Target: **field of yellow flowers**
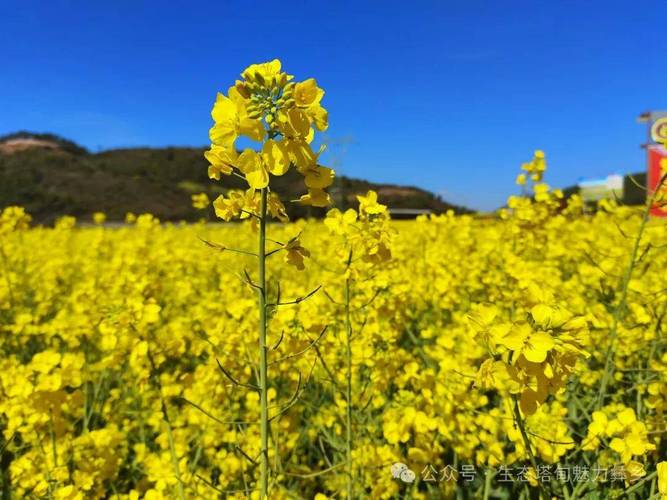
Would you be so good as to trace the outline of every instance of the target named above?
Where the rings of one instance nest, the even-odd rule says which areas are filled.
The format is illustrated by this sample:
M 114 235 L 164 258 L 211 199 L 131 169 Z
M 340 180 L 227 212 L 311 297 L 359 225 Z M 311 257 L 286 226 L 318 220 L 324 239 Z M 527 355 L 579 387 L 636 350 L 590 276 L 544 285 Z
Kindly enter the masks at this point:
M 547 161 L 538 151 L 517 179 L 524 195 L 511 197 L 494 218 L 434 214 L 411 222 L 392 221 L 373 191 L 359 197 L 356 210 L 330 210 L 323 221 L 287 221 L 282 201 L 270 189 L 270 178 L 296 167 L 303 175 L 307 192 L 299 202 L 326 207 L 334 172 L 320 165 L 310 146 L 314 131 L 327 128 L 322 93 L 313 79 L 294 84 L 275 61 L 249 67 L 227 95 L 219 94 L 213 112 L 210 176 L 243 175 L 249 191 L 230 193 L 212 203 L 217 216 L 234 224 L 162 224 L 149 214 L 130 216 L 123 227 L 104 227 L 101 213 L 93 226 L 80 227 L 72 217 L 63 217 L 52 228 L 31 226 L 30 216 L 18 207 L 7 207 L 0 217 L 0 498 L 56 499 L 290 498 L 543 499 L 667 499 L 667 334 L 667 224 L 650 218 L 647 211 L 604 201 L 590 214 L 576 196 L 567 201 L 542 181 Z M 237 152 L 234 141 L 242 134 L 262 143 L 261 149 Z M 195 205 L 207 207 L 206 196 L 195 196 Z

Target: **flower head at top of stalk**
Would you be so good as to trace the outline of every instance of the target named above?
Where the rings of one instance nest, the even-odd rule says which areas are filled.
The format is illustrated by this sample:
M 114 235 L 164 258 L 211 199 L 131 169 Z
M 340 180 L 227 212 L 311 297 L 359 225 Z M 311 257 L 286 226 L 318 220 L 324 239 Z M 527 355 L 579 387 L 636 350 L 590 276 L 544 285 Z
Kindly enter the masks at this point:
M 284 176 L 293 166 L 304 178 L 306 193 L 296 201 L 301 204 L 322 207 L 328 206 L 331 202 L 330 196 L 325 190 L 333 183 L 335 172 L 319 164 L 319 158 L 324 148 L 315 151 L 312 146 L 316 130 L 323 131 L 328 127 L 328 111 L 320 104 L 325 93 L 312 78 L 296 83 L 293 76 L 282 71 L 281 62 L 276 59 L 269 62 L 251 65 L 241 73 L 241 79 L 228 89 L 227 95 L 218 92 L 211 114 L 215 123 L 210 130 L 211 148 L 204 154 L 210 164 L 208 172 L 210 178 L 220 180 L 222 176 L 234 175 L 242 178 L 248 183 L 248 190 L 242 195 L 237 192 L 218 197 L 213 203 L 217 216 L 226 220 L 255 214 L 260 189 L 270 189 L 271 176 Z M 272 191 L 270 216 L 286 221 L 286 210 L 280 198 Z M 236 142 L 240 136 L 260 144 L 257 148 L 247 147 L 241 150 L 237 149 Z

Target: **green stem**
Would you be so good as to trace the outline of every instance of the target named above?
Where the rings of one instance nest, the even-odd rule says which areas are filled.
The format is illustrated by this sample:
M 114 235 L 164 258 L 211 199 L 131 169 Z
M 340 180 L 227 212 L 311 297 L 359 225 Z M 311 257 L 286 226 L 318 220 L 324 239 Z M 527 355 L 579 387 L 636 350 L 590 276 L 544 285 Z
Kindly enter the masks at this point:
M 185 500 L 185 494 L 184 490 L 183 481 L 180 472 L 179 464 L 174 441 L 173 437 L 172 428 L 168 417 L 164 420 L 167 428 L 168 440 L 170 451 L 170 455 L 174 471 L 178 484 L 178 492 L 180 500 Z M 166 406 L 163 400 L 162 404 L 164 409 L 166 415 Z
M 625 490 L 624 495 L 628 495 L 638 490 L 639 489 L 649 481 L 652 481 L 657 475 L 657 471 L 655 471 L 650 474 L 646 476 L 642 479 L 629 488 Z
M 489 499 L 489 495 L 490 493 L 492 480 L 494 476 L 489 470 L 487 470 L 485 475 L 485 479 L 483 496 L 483 500 L 487 500 Z
M 350 313 L 350 287 L 349 278 L 347 278 L 345 284 L 345 318 L 346 340 L 346 451 L 347 473 L 347 499 L 353 499 L 353 474 L 352 451 L 352 360 L 351 341 L 352 329 Z
M 260 500 L 268 499 L 269 466 L 268 447 L 269 426 L 268 413 L 268 350 L 266 337 L 267 329 L 266 281 L 265 272 L 266 250 L 266 224 L 267 202 L 267 189 L 263 188 L 261 192 L 261 200 L 259 220 L 258 276 L 259 339 L 259 379 L 261 412 L 260 419 Z
M 572 498 L 569 493 L 569 491 L 566 484 L 562 484 L 562 489 L 563 495 L 565 500 L 571 500 Z
M 514 405 L 513 407 L 515 420 L 519 429 L 526 449 L 535 474 L 537 475 L 538 469 L 536 459 L 533 453 L 530 440 L 525 428 L 525 424 L 522 416 L 520 410 L 517 397 L 513 396 Z M 543 486 L 538 478 L 540 493 L 541 498 L 549 498 Z
M 587 481 L 580 480 L 575 486 L 570 497 L 570 500 L 575 500 L 578 498 L 579 494 L 583 492 L 587 486 L 588 486 Z

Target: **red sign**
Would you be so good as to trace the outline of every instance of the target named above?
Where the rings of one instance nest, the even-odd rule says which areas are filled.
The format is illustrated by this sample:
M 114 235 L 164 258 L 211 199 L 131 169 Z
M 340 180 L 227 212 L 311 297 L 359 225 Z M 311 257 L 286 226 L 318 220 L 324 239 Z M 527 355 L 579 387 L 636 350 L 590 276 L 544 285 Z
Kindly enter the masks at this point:
M 648 165 L 647 180 L 648 196 L 652 196 L 661 180 L 664 175 L 667 174 L 667 150 L 662 146 L 649 146 L 648 151 Z M 659 187 L 662 194 L 658 194 L 657 198 L 662 199 L 662 207 L 656 203 L 651 209 L 651 215 L 661 217 L 667 217 L 667 206 L 664 204 L 667 199 L 667 180 Z

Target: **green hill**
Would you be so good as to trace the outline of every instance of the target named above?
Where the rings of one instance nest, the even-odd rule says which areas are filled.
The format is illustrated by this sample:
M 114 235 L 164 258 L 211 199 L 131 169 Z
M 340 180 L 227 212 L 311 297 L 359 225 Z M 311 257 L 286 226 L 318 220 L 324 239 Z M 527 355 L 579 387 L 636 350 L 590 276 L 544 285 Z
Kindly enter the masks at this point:
M 59 216 L 69 214 L 85 220 L 97 211 L 106 212 L 109 221 L 122 221 L 127 212 L 141 213 L 149 212 L 164 220 L 198 220 L 203 214 L 191 207 L 190 194 L 206 192 L 211 199 L 229 189 L 243 188 L 243 180 L 230 176 L 219 182 L 208 180 L 207 163 L 203 156 L 204 148 L 179 147 L 116 149 L 92 154 L 75 143 L 51 134 L 36 134 L 21 132 L 0 138 L 0 206 L 23 205 L 36 222 L 49 223 Z M 458 212 L 466 212 L 465 208 L 449 204 L 428 191 L 413 187 L 378 184 L 341 176 L 331 188 L 337 207 L 344 209 L 356 204 L 355 195 L 371 189 L 377 190 L 381 202 L 393 208 L 407 208 L 428 209 L 437 213 L 452 209 Z M 287 175 L 275 178 L 275 189 L 284 200 L 296 199 L 305 192 L 302 177 L 292 169 Z M 324 210 L 289 203 L 288 212 L 292 218 L 323 215 Z

